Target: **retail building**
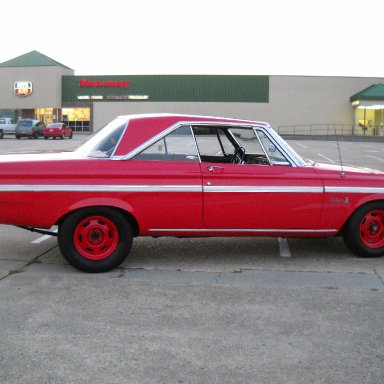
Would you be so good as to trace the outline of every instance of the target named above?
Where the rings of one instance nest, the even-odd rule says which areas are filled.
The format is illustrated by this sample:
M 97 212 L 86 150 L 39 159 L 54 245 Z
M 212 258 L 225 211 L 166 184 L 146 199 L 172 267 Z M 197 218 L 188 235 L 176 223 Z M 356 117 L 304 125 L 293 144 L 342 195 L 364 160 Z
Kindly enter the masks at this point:
M 66 121 L 76 131 L 96 131 L 117 115 L 128 114 L 162 112 L 196 114 L 267 121 L 277 130 L 284 132 L 299 130 L 310 132 L 332 129 L 347 134 L 384 135 L 384 78 L 350 77 L 241 75 L 146 75 L 76 76 L 74 70 L 36 51 L 33 51 L 0 64 L 0 115 L 10 115 L 16 119 L 23 117 L 36 118 L 42 120 L 46 123 L 53 121 Z

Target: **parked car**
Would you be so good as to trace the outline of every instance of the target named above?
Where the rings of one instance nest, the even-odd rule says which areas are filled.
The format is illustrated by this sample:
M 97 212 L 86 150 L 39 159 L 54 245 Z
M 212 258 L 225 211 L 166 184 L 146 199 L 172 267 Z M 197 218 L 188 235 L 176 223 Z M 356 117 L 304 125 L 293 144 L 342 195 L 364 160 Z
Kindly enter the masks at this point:
M 45 124 L 41 121 L 34 119 L 19 119 L 16 126 L 15 133 L 16 138 L 19 139 L 22 137 L 25 137 L 32 138 L 36 139 L 43 136 L 43 131 L 45 127 Z
M 134 236 L 175 236 L 184 237 L 241 236 L 308 237 L 343 236 L 345 243 L 355 253 L 363 257 L 378 257 L 384 255 L 384 171 L 316 163 L 302 158 L 266 123 L 256 121 L 192 116 L 159 114 L 155 115 L 131 115 L 118 117 L 95 134 L 74 152 L 0 156 L 0 223 L 14 225 L 39 232 L 55 235 L 56 231 L 46 230 L 56 225 L 59 247 L 65 259 L 75 267 L 88 272 L 104 272 L 117 266 L 128 256 Z
M 51 137 L 54 139 L 58 138 L 63 139 L 66 137 L 70 139 L 72 139 L 73 134 L 72 129 L 68 127 L 65 123 L 50 123 L 44 128 L 43 133 L 43 135 L 45 139 L 47 139 Z
M 9 134 L 15 134 L 15 130 L 16 124 L 15 124 L 13 119 L 6 117 L 0 117 L 0 139 L 2 139 L 4 135 Z

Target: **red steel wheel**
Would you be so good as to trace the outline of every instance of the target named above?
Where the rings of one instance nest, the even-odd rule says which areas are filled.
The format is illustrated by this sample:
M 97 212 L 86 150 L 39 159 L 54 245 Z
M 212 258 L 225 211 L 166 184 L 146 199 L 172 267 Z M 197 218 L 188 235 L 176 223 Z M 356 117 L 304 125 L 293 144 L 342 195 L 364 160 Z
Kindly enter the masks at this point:
M 367 247 L 374 248 L 379 248 L 384 246 L 384 210 L 374 210 L 367 213 L 363 218 L 360 224 L 360 236 L 362 241 Z
M 363 257 L 379 257 L 384 256 L 384 201 L 374 201 L 376 202 L 367 203 L 356 210 L 346 224 L 343 230 L 343 237 L 346 244 L 353 252 Z
M 126 257 L 131 249 L 133 237 L 131 225 L 127 217 L 120 211 L 116 209 L 108 207 L 91 207 L 76 211 L 66 217 L 59 226 L 58 241 L 60 249 L 65 259 L 73 266 L 85 272 L 105 272 L 118 266 Z
M 119 239 L 119 234 L 116 225 L 110 220 L 102 216 L 90 216 L 80 222 L 75 229 L 74 234 L 74 244 L 77 251 L 84 257 L 91 260 L 101 260 L 110 256 L 116 249 Z

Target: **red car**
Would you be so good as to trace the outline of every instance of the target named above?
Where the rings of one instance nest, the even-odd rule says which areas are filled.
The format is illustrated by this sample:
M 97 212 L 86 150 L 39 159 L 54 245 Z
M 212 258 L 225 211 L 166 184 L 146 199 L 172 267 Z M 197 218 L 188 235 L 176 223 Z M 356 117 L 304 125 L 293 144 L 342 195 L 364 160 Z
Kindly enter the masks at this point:
M 45 139 L 47 139 L 51 137 L 54 139 L 58 138 L 63 139 L 67 137 L 67 138 L 72 139 L 73 133 L 72 129 L 68 127 L 65 123 L 49 123 L 44 129 L 43 131 L 43 135 Z
M 314 163 L 303 159 L 266 123 L 245 120 L 163 114 L 159 115 L 134 115 L 118 117 L 99 131 L 78 149 L 70 153 L 18 155 L 0 155 L 0 223 L 19 226 L 43 233 L 56 233 L 44 230 L 58 225 L 58 243 L 64 257 L 73 266 L 87 272 L 103 272 L 118 266 L 128 255 L 134 238 L 138 236 L 177 236 L 181 237 L 234 236 L 317 237 L 342 235 L 349 249 L 363 257 L 378 257 L 384 255 L 384 172 L 364 169 Z

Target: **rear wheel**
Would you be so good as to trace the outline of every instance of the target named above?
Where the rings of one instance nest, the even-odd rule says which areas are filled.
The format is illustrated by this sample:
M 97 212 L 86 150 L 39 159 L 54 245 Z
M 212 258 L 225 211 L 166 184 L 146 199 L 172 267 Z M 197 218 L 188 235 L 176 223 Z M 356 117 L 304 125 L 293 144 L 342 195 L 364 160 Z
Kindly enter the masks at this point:
M 65 259 L 73 266 L 85 272 L 104 272 L 112 269 L 118 266 L 126 257 L 131 249 L 133 237 L 131 227 L 127 219 L 120 211 L 107 207 L 93 207 L 77 211 L 68 216 L 59 227 L 58 240 L 60 249 Z
M 384 202 L 372 202 L 360 207 L 352 216 L 344 228 L 343 237 L 346 244 L 353 252 L 363 257 L 379 257 L 384 256 Z

